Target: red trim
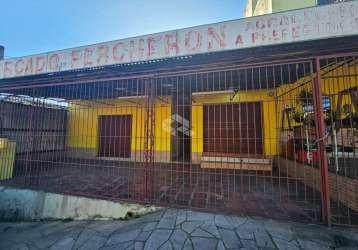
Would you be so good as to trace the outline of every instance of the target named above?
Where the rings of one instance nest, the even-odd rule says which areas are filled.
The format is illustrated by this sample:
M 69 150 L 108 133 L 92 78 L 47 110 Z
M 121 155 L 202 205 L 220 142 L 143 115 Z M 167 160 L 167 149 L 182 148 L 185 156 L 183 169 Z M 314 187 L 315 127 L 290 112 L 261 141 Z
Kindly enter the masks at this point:
M 316 71 L 316 77 L 313 82 L 313 95 L 316 120 L 316 130 L 318 141 L 318 155 L 321 177 L 321 187 L 322 209 L 322 219 L 325 224 L 329 226 L 331 225 L 330 197 L 329 190 L 328 169 L 328 165 L 325 148 L 325 141 L 321 138 L 324 138 L 326 129 L 325 127 L 323 110 L 322 97 L 321 82 L 320 59 L 318 56 L 315 61 Z

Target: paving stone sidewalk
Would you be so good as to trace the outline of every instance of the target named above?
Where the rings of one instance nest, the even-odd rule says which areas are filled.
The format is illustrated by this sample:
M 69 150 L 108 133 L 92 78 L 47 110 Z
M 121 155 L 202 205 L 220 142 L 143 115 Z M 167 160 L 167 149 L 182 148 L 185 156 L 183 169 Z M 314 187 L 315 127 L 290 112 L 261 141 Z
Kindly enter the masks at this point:
M 202 249 L 207 250 L 220 249 L 358 249 L 358 230 L 343 228 L 327 228 L 323 226 L 274 221 L 266 219 L 230 216 L 173 209 L 164 209 L 164 210 L 138 218 L 125 221 L 66 221 L 28 222 L 0 222 L 0 249 L 8 250 L 17 249 L 56 249 L 60 250 L 73 249 L 143 249 L 147 250 L 158 249 Z

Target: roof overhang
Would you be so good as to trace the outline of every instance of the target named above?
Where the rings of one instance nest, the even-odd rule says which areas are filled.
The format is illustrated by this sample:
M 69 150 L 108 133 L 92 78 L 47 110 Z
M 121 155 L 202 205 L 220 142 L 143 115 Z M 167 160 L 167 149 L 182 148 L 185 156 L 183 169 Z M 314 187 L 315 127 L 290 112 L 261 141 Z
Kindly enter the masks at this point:
M 30 56 L 8 59 L 0 61 L 0 79 L 15 78 L 34 75 L 55 74 L 59 72 L 73 72 L 87 70 L 100 70 L 106 66 L 116 65 L 129 66 L 135 66 L 160 61 L 171 58 L 185 59 L 192 56 L 217 52 L 223 52 L 233 53 L 240 50 L 265 46 L 280 45 L 333 38 L 354 36 L 358 35 L 358 1 L 348 2 L 291 11 L 212 24 L 142 36 L 64 50 Z

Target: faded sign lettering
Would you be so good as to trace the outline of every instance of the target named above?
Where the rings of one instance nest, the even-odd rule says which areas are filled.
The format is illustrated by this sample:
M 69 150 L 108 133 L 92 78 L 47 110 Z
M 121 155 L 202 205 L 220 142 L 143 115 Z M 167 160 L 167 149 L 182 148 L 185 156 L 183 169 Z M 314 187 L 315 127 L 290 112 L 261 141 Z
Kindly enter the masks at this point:
M 53 72 L 123 63 L 127 63 L 173 57 L 192 55 L 201 53 L 239 49 L 252 47 L 328 38 L 341 36 L 358 35 L 358 1 L 335 4 L 298 10 L 237 20 L 161 33 L 87 46 L 37 55 L 10 59 L 0 61 L 0 79 Z

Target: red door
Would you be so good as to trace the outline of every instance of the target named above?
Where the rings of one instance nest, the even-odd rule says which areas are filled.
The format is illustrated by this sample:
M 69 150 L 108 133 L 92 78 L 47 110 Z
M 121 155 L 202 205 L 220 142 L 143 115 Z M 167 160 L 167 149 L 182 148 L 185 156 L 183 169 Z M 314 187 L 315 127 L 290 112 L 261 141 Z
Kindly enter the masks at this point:
M 114 157 L 129 158 L 131 154 L 131 137 L 132 119 L 132 115 L 113 115 L 107 116 L 99 116 L 99 146 L 98 155 L 102 157 Z
M 262 125 L 261 102 L 249 102 L 245 103 L 225 104 L 220 104 L 204 105 L 204 152 L 213 154 L 230 155 L 258 155 L 263 154 L 263 138 Z

